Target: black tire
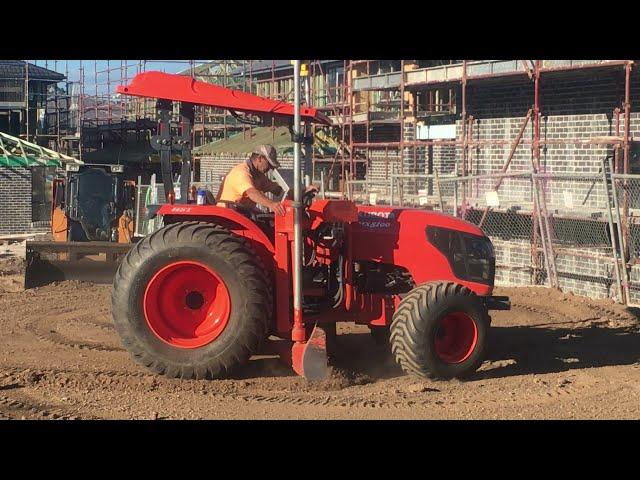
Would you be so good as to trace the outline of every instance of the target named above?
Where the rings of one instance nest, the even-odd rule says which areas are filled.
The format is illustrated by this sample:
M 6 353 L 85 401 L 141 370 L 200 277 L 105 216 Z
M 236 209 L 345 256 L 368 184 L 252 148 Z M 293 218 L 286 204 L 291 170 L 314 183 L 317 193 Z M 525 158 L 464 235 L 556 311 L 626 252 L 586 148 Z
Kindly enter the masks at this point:
M 122 261 L 115 276 L 112 294 L 112 313 L 114 324 L 124 346 L 132 355 L 136 362 L 159 374 L 169 377 L 186 379 L 221 378 L 226 377 L 255 354 L 266 337 L 273 309 L 271 291 L 267 273 L 258 256 L 243 239 L 223 228 L 209 223 L 193 222 L 183 222 L 169 225 L 146 237 L 135 245 Z M 227 325 L 217 338 L 205 345 L 195 348 L 182 348 L 167 343 L 155 334 L 146 321 L 143 304 L 146 287 L 158 270 L 178 261 L 193 261 L 207 266 L 221 278 L 228 290 L 231 306 Z
M 490 322 L 488 312 L 478 296 L 464 286 L 450 282 L 435 282 L 421 285 L 415 288 L 403 299 L 394 315 L 391 327 L 391 349 L 397 362 L 402 368 L 404 372 L 422 377 L 447 379 L 455 377 L 462 378 L 474 373 L 482 363 L 487 347 L 488 333 Z M 436 349 L 436 341 L 443 320 L 450 314 L 463 314 L 465 325 L 469 326 L 471 320 L 475 326 L 475 341 L 471 340 L 463 345 L 463 354 L 454 362 L 443 359 Z

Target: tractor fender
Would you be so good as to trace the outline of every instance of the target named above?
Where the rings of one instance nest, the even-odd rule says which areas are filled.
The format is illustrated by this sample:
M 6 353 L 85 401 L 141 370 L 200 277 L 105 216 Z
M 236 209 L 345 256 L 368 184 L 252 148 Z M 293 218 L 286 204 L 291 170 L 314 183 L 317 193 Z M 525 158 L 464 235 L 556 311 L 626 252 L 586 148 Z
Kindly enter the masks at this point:
M 261 228 L 248 218 L 232 209 L 210 205 L 171 205 L 167 204 L 160 207 L 156 214 L 163 216 L 165 225 L 183 221 L 198 221 L 217 224 L 226 228 L 237 235 L 245 238 L 260 257 L 268 271 L 273 271 L 275 247 Z

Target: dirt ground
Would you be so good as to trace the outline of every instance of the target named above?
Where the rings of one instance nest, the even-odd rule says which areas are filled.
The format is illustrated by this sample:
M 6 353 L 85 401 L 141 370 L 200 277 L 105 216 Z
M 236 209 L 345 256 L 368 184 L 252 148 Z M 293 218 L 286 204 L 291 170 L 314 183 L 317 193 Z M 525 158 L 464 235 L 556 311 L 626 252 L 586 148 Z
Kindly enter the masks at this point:
M 23 291 L 20 259 L 0 259 L 0 419 L 636 419 L 640 418 L 640 326 L 637 313 L 608 301 L 598 301 L 540 288 L 498 288 L 495 294 L 510 295 L 513 309 L 508 312 L 493 312 L 490 353 L 478 373 L 467 381 L 426 381 L 404 375 L 394 364 L 388 350 L 373 343 L 366 327 L 339 325 L 340 353 L 330 379 L 310 384 L 270 355 L 255 356 L 235 379 L 212 381 L 181 381 L 159 377 L 136 365 L 122 347 L 110 321 L 109 286 L 69 282 Z

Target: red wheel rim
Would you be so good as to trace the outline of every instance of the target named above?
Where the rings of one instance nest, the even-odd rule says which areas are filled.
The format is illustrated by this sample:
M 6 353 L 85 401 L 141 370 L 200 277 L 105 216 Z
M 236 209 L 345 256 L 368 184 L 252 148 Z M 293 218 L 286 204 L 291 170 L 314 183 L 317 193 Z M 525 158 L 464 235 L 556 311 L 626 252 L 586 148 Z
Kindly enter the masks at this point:
M 460 312 L 454 312 L 448 314 L 441 320 L 436 334 L 435 345 L 436 353 L 444 362 L 452 364 L 460 363 L 466 360 L 476 348 L 478 333 L 475 321 L 467 314 Z
M 228 290 L 223 280 L 210 268 L 200 263 L 191 261 L 179 261 L 166 266 L 157 272 L 146 287 L 143 303 L 146 321 L 152 331 L 164 342 L 174 347 L 185 348 L 196 348 L 201 347 L 215 340 L 223 331 L 227 325 L 231 310 L 231 303 Z

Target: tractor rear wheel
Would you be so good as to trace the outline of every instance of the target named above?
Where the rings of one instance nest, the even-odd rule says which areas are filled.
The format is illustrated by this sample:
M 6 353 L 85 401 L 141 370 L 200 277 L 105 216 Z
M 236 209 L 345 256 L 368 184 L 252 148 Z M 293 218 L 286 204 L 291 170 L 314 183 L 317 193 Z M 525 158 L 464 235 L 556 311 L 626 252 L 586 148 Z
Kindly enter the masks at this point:
M 461 285 L 450 282 L 421 284 L 406 295 L 394 315 L 391 327 L 391 349 L 398 363 L 406 373 L 429 378 L 442 378 L 463 377 L 475 372 L 482 362 L 486 349 L 490 320 L 487 310 L 478 297 L 469 289 Z
M 272 309 L 271 293 L 267 274 L 260 259 L 243 240 L 222 227 L 208 223 L 184 222 L 169 225 L 144 238 L 133 247 L 121 263 L 114 280 L 112 295 L 112 313 L 115 327 L 124 346 L 138 363 L 159 374 L 187 379 L 218 378 L 225 377 L 255 354 L 266 336 Z

